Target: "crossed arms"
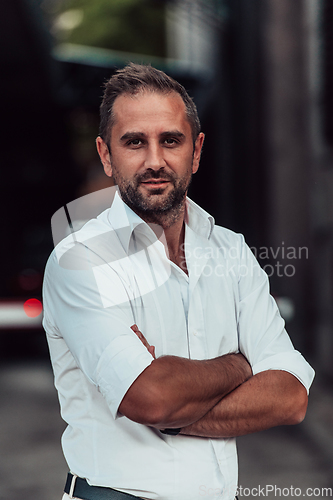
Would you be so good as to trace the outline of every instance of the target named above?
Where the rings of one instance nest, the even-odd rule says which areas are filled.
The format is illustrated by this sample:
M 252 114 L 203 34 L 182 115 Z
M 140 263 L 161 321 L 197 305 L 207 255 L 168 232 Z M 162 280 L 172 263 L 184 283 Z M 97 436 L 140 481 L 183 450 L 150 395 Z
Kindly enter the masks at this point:
M 299 423 L 304 419 L 307 406 L 307 393 L 305 387 L 290 373 L 278 370 L 265 371 L 253 376 L 250 365 L 244 356 L 240 353 L 224 355 L 210 360 L 191 360 L 174 356 L 164 356 L 154 360 L 135 381 L 124 396 L 119 408 L 120 412 L 133 421 L 160 429 L 167 428 L 182 428 L 181 433 L 186 435 L 208 437 L 232 437 L 247 434 L 280 425 L 291 425 Z M 150 352 L 154 355 L 153 349 L 135 325 L 132 328 Z

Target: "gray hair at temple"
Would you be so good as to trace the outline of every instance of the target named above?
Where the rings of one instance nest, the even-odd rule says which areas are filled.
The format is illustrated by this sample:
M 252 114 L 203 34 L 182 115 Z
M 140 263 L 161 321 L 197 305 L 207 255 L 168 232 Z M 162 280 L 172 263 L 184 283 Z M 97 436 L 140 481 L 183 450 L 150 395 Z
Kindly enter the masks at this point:
M 108 146 L 112 127 L 114 123 L 113 105 L 117 97 L 123 94 L 134 95 L 142 91 L 158 92 L 166 94 L 172 92 L 178 93 L 181 97 L 185 105 L 187 119 L 191 127 L 193 142 L 194 143 L 200 133 L 201 127 L 196 107 L 192 99 L 182 85 L 172 78 L 163 72 L 149 65 L 143 65 L 131 63 L 121 69 L 117 70 L 113 76 L 106 82 L 103 98 L 100 108 L 100 122 L 99 135 Z

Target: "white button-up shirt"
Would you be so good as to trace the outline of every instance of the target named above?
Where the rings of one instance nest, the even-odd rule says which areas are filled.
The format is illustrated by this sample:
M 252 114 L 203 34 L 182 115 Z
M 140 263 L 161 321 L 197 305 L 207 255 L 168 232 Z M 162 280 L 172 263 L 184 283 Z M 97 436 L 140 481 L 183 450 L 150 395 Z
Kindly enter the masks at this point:
M 250 362 L 254 374 L 271 369 L 285 370 L 296 376 L 308 390 L 313 378 L 313 370 L 294 348 L 286 332 L 275 302 L 270 295 L 267 276 L 260 268 L 241 235 L 214 225 L 213 218 L 191 201 L 187 200 L 185 252 L 189 276 L 168 259 L 161 234 L 160 239 L 116 194 L 110 208 L 65 239 L 56 247 L 47 264 L 44 285 L 44 325 L 47 335 L 63 419 L 68 423 L 62 438 L 63 449 L 70 470 L 93 485 L 111 487 L 146 499 L 175 500 L 196 500 L 213 493 L 224 499 L 233 499 L 237 485 L 237 460 L 235 439 L 213 439 L 183 436 L 167 436 L 153 428 L 133 422 L 118 412 L 119 405 L 130 386 L 153 359 L 130 327 L 136 323 L 151 345 L 156 346 L 156 356 L 173 355 L 194 359 L 208 359 L 240 350 Z

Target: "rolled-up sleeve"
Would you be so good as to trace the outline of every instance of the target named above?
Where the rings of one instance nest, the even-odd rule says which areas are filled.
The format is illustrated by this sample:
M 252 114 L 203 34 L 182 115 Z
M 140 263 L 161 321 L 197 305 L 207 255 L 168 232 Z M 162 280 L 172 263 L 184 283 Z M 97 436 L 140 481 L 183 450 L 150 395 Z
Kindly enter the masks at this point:
M 104 351 L 96 368 L 95 375 L 95 380 L 109 407 L 114 418 L 118 416 L 118 408 L 126 392 L 136 379 L 150 364 L 153 358 L 143 346 L 139 340 L 132 335 L 120 335 L 112 341 Z M 137 346 L 139 341 L 141 345 Z
M 54 251 L 47 264 L 44 281 L 44 327 L 48 336 L 63 340 L 74 359 L 77 366 L 91 383 L 95 385 L 105 399 L 114 418 L 118 416 L 118 407 L 127 391 L 136 379 L 152 362 L 153 358 L 137 337 L 130 327 L 135 323 L 135 313 L 123 279 L 110 268 L 110 272 L 104 274 L 108 285 L 113 291 L 112 296 L 118 297 L 114 290 L 119 290 L 119 297 L 128 296 L 128 300 L 117 301 L 106 308 L 103 302 L 94 270 L 94 265 L 84 266 L 77 265 L 75 269 L 64 268 L 59 263 Z M 80 250 L 80 256 L 91 262 L 90 249 Z
M 304 358 L 294 347 L 285 329 L 285 324 L 279 312 L 276 302 L 270 294 L 268 278 L 265 272 L 261 269 L 254 256 L 242 239 L 241 264 L 240 263 L 239 287 L 238 332 L 240 349 L 251 363 L 253 374 L 269 370 L 282 370 L 293 374 L 305 387 L 308 392 L 314 377 L 314 371 Z

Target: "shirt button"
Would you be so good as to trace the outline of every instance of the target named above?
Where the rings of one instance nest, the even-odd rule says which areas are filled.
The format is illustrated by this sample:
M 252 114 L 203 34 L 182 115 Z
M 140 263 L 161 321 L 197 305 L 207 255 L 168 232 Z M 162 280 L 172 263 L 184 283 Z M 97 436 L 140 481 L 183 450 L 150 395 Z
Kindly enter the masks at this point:
M 193 331 L 193 335 L 196 336 L 197 335 L 197 331 Z

